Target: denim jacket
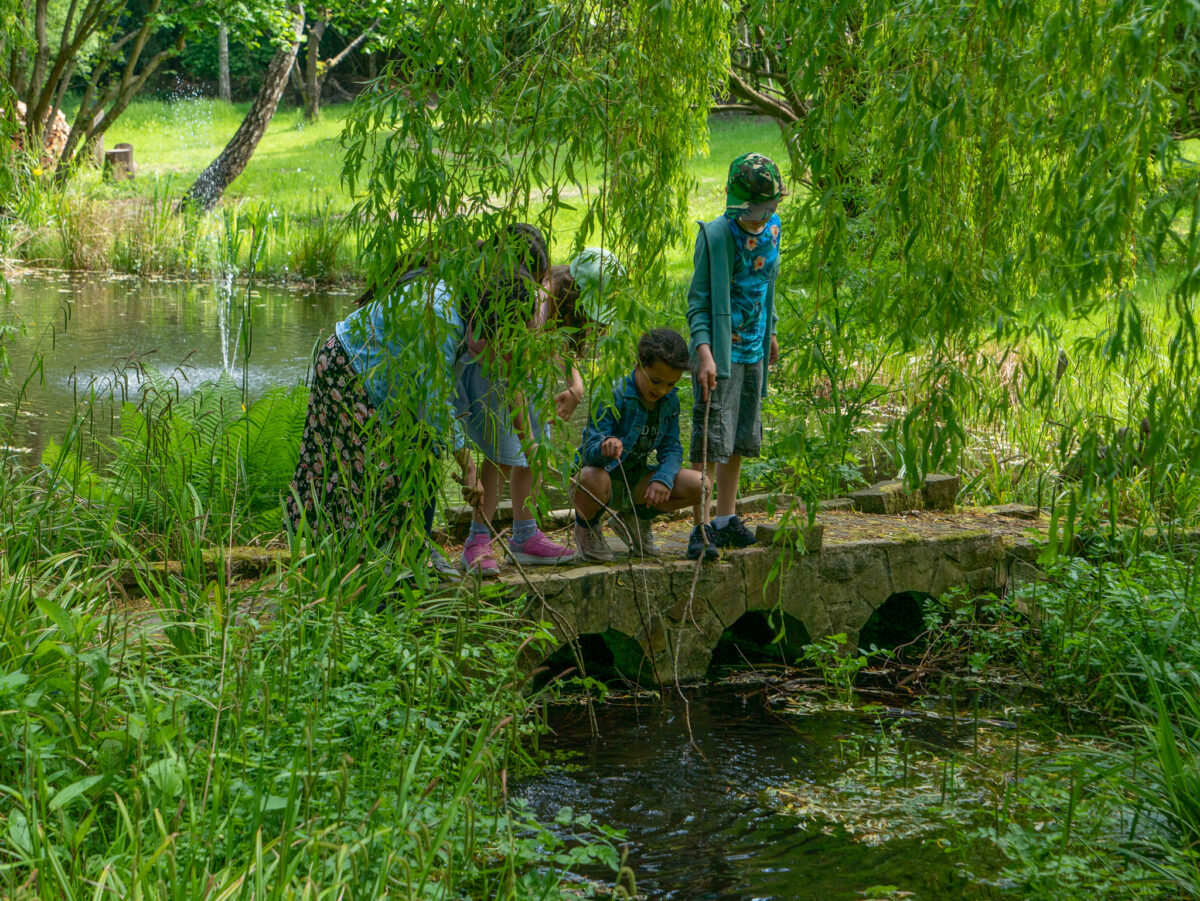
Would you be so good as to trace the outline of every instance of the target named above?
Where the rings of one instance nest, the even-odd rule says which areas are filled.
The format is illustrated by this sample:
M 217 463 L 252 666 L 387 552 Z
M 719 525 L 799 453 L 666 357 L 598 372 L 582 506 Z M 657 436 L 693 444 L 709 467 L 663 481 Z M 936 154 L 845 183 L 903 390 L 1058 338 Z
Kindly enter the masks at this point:
M 436 427 L 443 434 L 450 432 L 449 442 L 455 451 L 465 446 L 465 438 L 452 401 L 464 328 L 450 292 L 443 282 L 434 284 L 431 299 L 427 299 L 424 282 L 414 277 L 398 285 L 393 293 L 362 306 L 336 325 L 336 334 L 346 350 L 353 369 L 360 375 L 371 401 L 383 416 L 390 419 L 403 409 L 411 410 L 421 419 Z
M 583 465 L 595 466 L 610 472 L 627 462 L 645 424 L 649 412 L 637 391 L 634 373 L 613 384 L 613 405 L 591 415 L 583 434 L 579 456 Z M 651 479 L 672 488 L 676 477 L 682 466 L 683 454 L 679 436 L 679 419 L 680 407 L 677 391 L 673 389 L 659 401 L 659 431 L 657 443 L 653 449 L 657 452 L 658 467 Z M 605 457 L 601 452 L 601 445 L 609 436 L 621 440 L 623 449 L 620 458 Z

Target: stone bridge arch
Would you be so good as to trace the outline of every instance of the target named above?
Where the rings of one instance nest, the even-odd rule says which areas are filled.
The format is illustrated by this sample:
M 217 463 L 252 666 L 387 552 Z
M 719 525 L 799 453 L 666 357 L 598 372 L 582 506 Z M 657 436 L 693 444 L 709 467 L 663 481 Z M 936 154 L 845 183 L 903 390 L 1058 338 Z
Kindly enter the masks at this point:
M 524 617 L 549 623 L 557 645 L 530 649 L 524 661 L 531 669 L 575 636 L 613 630 L 636 639 L 648 659 L 643 672 L 659 684 L 703 679 L 721 635 L 748 611 L 780 609 L 800 621 L 814 640 L 843 632 L 853 648 L 863 627 L 886 599 L 902 592 L 918 592 L 936 597 L 953 588 L 964 587 L 971 593 L 1003 590 L 1013 577 L 1026 577 L 1045 534 L 1045 523 L 985 509 L 957 514 L 891 516 L 860 514 L 826 514 L 815 528 L 760 526 L 761 545 L 726 553 L 719 562 L 702 566 L 693 592 L 696 564 L 683 558 L 584 566 L 530 577 L 536 594 L 526 604 Z

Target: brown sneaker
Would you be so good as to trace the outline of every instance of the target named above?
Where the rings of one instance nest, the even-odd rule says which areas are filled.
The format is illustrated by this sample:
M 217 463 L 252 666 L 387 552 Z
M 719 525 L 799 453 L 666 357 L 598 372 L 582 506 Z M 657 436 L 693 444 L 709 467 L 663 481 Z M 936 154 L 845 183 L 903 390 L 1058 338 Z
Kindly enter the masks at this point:
M 612 562 L 614 556 L 605 539 L 602 524 L 597 522 L 595 526 L 589 527 L 581 526 L 577 521 L 574 527 L 575 542 L 583 559 L 594 562 Z
M 613 513 L 608 522 L 617 536 L 627 547 L 631 554 L 652 557 L 661 556 L 662 551 L 653 534 L 651 526 L 652 521 L 643 519 L 628 511 Z

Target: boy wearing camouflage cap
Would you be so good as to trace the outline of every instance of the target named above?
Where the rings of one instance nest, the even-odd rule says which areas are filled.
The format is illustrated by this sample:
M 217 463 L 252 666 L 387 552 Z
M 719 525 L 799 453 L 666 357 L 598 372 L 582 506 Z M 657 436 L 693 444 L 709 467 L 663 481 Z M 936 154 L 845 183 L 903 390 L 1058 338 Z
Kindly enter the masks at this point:
M 745 547 L 755 542 L 755 537 L 735 513 L 742 457 L 758 457 L 761 444 L 761 399 L 767 393 L 768 367 L 775 364 L 779 350 L 775 332 L 774 291 L 779 262 L 780 220 L 774 211 L 785 192 L 779 169 L 771 159 L 759 153 L 745 153 L 731 163 L 726 189 L 727 203 L 724 215 L 701 225 L 695 248 L 693 277 L 688 294 L 689 343 L 694 363 L 691 455 L 693 467 L 698 470 L 705 455 L 709 478 L 716 478 L 717 516 L 706 524 L 707 512 L 695 507 L 695 525 L 688 544 L 689 558 L 716 559 L 721 547 Z M 707 419 L 707 450 L 704 455 Z

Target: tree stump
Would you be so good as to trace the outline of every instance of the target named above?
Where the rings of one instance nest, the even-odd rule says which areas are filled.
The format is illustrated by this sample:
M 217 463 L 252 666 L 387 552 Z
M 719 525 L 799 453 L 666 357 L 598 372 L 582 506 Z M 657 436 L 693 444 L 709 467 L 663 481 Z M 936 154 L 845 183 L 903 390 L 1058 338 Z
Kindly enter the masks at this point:
M 133 157 L 133 148 L 131 144 L 122 142 L 116 145 L 111 149 L 104 152 L 104 168 L 107 175 L 116 180 L 132 179 L 136 175 L 137 167 Z

